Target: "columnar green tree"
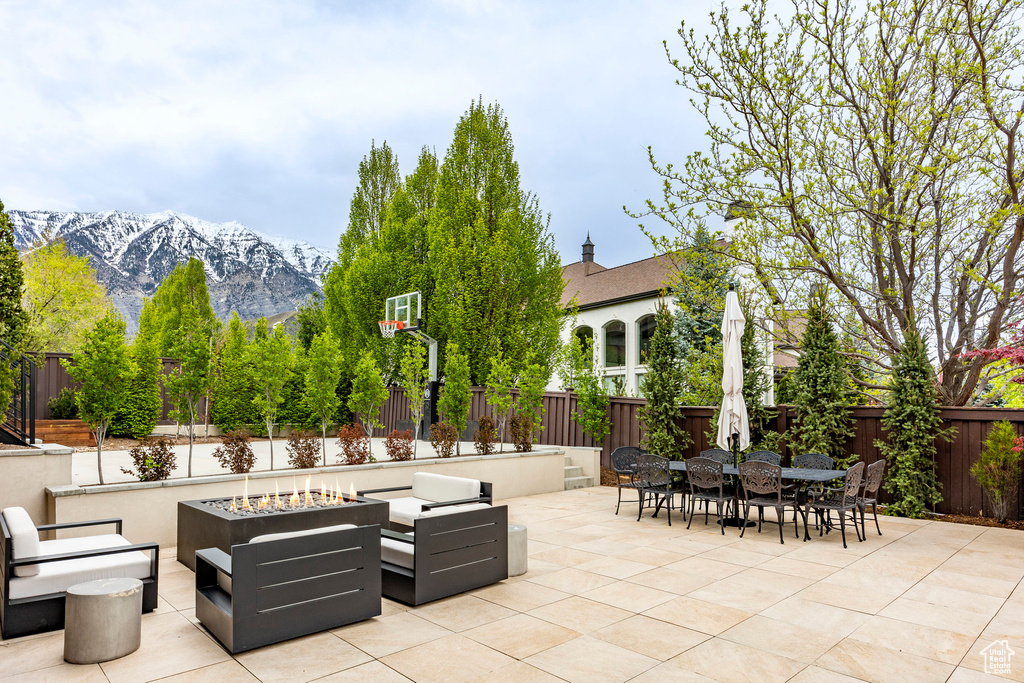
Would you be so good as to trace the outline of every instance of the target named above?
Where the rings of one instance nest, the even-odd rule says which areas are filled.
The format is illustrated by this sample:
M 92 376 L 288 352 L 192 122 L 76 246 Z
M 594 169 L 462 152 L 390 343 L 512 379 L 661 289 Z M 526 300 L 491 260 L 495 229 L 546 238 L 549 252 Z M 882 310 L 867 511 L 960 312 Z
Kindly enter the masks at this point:
M 97 466 L 100 485 L 104 483 L 102 464 L 102 447 L 108 428 L 122 406 L 128 394 L 134 370 L 130 353 L 125 341 L 125 322 L 116 309 L 111 308 L 95 325 L 71 360 L 61 360 L 69 375 L 82 386 L 76 393 L 76 400 L 82 420 L 89 424 L 97 444 Z
M 651 340 L 647 363 L 648 369 L 641 387 L 641 392 L 648 402 L 637 412 L 644 428 L 644 435 L 640 445 L 648 451 L 673 460 L 681 460 L 691 440 L 690 434 L 683 428 L 680 399 L 683 382 L 678 356 L 678 345 L 673 337 L 674 319 L 666 303 L 662 301 L 658 306 L 656 314 L 656 328 Z
M 413 456 L 415 459 L 417 443 L 419 439 L 426 398 L 426 390 L 429 377 L 429 369 L 427 365 L 427 350 L 421 343 L 411 343 L 406 345 L 400 366 L 400 383 L 407 399 L 414 426 Z
M 374 359 L 374 353 L 370 350 L 365 350 L 356 366 L 353 381 L 352 391 L 348 401 L 348 406 L 358 417 L 366 435 L 368 444 L 368 451 L 372 459 L 372 434 L 374 428 L 383 426 L 379 419 L 379 410 L 388 397 L 388 390 L 383 381 L 380 370 Z
M 299 306 L 296 316 L 296 340 L 299 347 L 305 351 L 310 349 L 313 339 L 327 328 L 327 323 L 325 315 L 323 295 L 317 291 L 312 294 L 304 303 Z
M 326 433 L 328 425 L 334 420 L 340 401 L 336 390 L 341 377 L 342 363 L 337 343 L 328 328 L 313 338 L 309 348 L 305 379 L 305 391 L 304 400 L 311 411 L 319 419 L 322 437 L 322 453 L 324 465 L 326 467 Z
M 378 238 L 387 217 L 391 201 L 401 184 L 398 159 L 385 140 L 379 148 L 372 140 L 370 151 L 359 164 L 358 173 L 359 183 L 350 203 L 349 223 L 339 242 L 339 262 L 345 266 L 349 264 L 361 244 Z
M 490 370 L 485 388 L 485 401 L 494 408 L 497 417 L 500 443 L 498 452 L 503 452 L 503 447 L 506 436 L 505 429 L 513 403 L 512 390 L 515 386 L 515 377 L 509 360 L 499 351 L 497 355 L 492 358 Z
M 257 423 L 259 416 L 255 401 L 258 391 L 255 374 L 249 347 L 249 331 L 236 312 L 233 312 L 221 342 L 218 346 L 216 356 L 217 373 L 213 382 L 212 392 L 211 421 L 224 432 L 233 431 Z
M 854 428 L 851 406 L 851 396 L 846 359 L 841 353 L 841 346 L 828 305 L 825 290 L 819 289 L 812 298 L 805 329 L 800 342 L 800 354 L 797 367 L 792 378 L 794 391 L 793 404 L 796 411 L 796 420 L 786 435 L 789 447 L 794 455 L 813 452 L 827 454 L 841 464 L 856 460 L 856 455 L 847 456 L 843 448 L 845 441 L 853 434 Z
M 207 395 L 213 379 L 213 357 L 211 340 L 212 332 L 198 306 L 183 306 L 176 317 L 177 335 L 171 342 L 170 356 L 178 359 L 179 363 L 163 381 L 173 404 L 172 416 L 187 429 L 189 437 L 189 450 L 187 476 L 192 477 L 192 455 L 196 424 L 198 420 L 200 403 Z
M 282 389 L 292 373 L 293 358 L 292 343 L 283 326 L 277 325 L 273 332 L 257 339 L 250 349 L 250 355 L 257 391 L 253 400 L 267 428 L 270 450 L 270 465 L 273 470 L 273 429 L 276 422 L 279 407 L 283 398 Z M 266 319 L 260 318 L 256 327 L 266 329 L 267 325 Z
M 936 441 L 941 438 L 949 441 L 955 433 L 955 428 L 942 428 L 939 397 L 932 368 L 925 345 L 920 335 L 912 329 L 904 331 L 905 341 L 899 354 L 894 358 L 887 406 L 881 423 L 887 433 L 887 441 L 876 441 L 876 446 L 887 460 L 887 489 L 895 499 L 889 508 L 891 512 L 913 518 L 923 517 L 929 507 L 933 507 L 942 501 L 941 486 L 935 471 Z
M 129 436 L 136 439 L 144 439 L 150 435 L 160 418 L 162 409 L 162 399 L 160 389 L 163 363 L 157 352 L 157 340 L 138 333 L 129 348 L 133 369 L 124 402 L 110 426 L 110 434 L 117 436 Z
M 601 373 L 593 364 L 592 338 L 583 339 L 572 334 L 570 339 L 569 362 L 573 366 L 574 388 L 577 395 L 577 404 L 572 416 L 586 434 L 590 436 L 597 444 L 601 444 L 610 431 L 611 427 L 608 412 L 610 398 Z
M 534 351 L 529 351 L 519 373 L 517 381 L 518 394 L 516 402 L 516 412 L 521 418 L 526 417 L 530 423 L 530 432 L 533 436 L 533 442 L 537 441 L 538 436 L 543 429 L 543 418 L 545 411 L 543 404 L 543 398 L 549 377 L 549 371 L 547 367 Z
M 744 208 L 731 230 L 729 252 L 750 268 L 767 298 L 790 310 L 805 307 L 808 279 L 827 282 L 841 320 L 849 320 L 858 345 L 868 347 L 869 377 L 879 376 L 901 347 L 912 311 L 936 365 L 941 399 L 947 405 L 970 404 L 986 358 L 964 356 L 966 350 L 995 347 L 1024 306 L 1019 296 L 1024 228 L 1021 160 L 1024 156 L 1020 103 L 1023 57 L 1019 1 L 912 0 L 860 3 L 793 0 L 791 10 L 774 16 L 771 0 L 752 0 L 737 8 L 713 12 L 707 34 L 680 27 L 681 49 L 668 55 L 681 85 L 693 94 L 696 113 L 705 119 L 706 144 L 678 164 L 658 163 L 651 152 L 651 165 L 664 182 L 663 199 L 648 204 L 646 213 L 667 220 L 687 243 L 694 227 L 738 205 Z
M 430 300 L 431 325 L 442 344 L 456 342 L 469 359 L 470 375 L 475 382 L 483 382 L 489 373 L 489 362 L 497 350 L 502 350 L 518 374 L 530 348 L 548 370 L 558 348 L 562 311 L 559 303 L 563 288 L 560 261 L 545 217 L 535 196 L 522 190 L 508 122 L 500 106 L 474 101 L 456 126 L 454 139 L 440 168 L 435 205 L 430 217 L 430 262 L 436 288 Z
M 456 454 L 460 453 L 461 436 L 466 427 L 472 396 L 468 355 L 461 352 L 456 343 L 451 343 L 448 348 L 444 370 L 444 384 L 438 404 L 438 409 L 442 419 L 454 427 L 458 436 L 456 443 Z
M 20 350 L 27 323 L 27 315 L 22 306 L 22 299 L 24 280 L 23 268 L 14 244 L 14 234 L 13 227 L 1 201 L 0 204 L 0 338 Z
M 153 296 L 152 333 L 157 336 L 160 355 L 169 357 L 173 356 L 172 350 L 186 324 L 185 317 L 194 318 L 199 329 L 208 331 L 211 339 L 219 324 L 210 302 L 203 262 L 192 256 L 185 265 L 180 263 L 161 282 Z
M 97 282 L 96 275 L 87 258 L 71 254 L 63 240 L 45 235 L 22 258 L 24 273 L 23 305 L 27 318 L 25 348 L 42 352 L 70 352 L 77 348 L 86 334 L 104 314 L 108 306 L 105 287 Z

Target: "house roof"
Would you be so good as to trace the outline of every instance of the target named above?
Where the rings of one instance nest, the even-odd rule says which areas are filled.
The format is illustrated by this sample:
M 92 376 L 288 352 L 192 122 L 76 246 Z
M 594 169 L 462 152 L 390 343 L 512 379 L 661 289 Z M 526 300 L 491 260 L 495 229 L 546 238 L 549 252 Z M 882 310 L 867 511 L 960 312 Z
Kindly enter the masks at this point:
M 672 268 L 672 261 L 667 255 L 661 255 L 611 268 L 606 268 L 592 261 L 582 261 L 571 263 L 563 268 L 564 287 L 560 305 L 567 307 L 575 295 L 580 309 L 592 308 L 632 300 L 657 296 L 660 289 L 672 289 L 667 285 Z

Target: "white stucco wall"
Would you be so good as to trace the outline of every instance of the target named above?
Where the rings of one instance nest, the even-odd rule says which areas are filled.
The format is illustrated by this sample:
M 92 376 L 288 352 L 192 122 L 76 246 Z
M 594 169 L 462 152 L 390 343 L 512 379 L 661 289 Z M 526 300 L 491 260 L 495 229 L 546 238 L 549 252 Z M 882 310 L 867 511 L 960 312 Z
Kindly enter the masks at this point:
M 594 330 L 594 349 L 596 366 L 602 369 L 606 379 L 621 376 L 625 378 L 626 396 L 639 396 L 638 375 L 646 372 L 646 366 L 639 363 L 639 320 L 647 315 L 653 315 L 656 311 L 659 300 L 655 295 L 649 298 L 604 306 L 579 311 L 575 327 L 572 327 L 568 318 L 562 330 L 562 341 L 567 342 L 578 327 L 589 326 Z M 604 365 L 604 326 L 613 321 L 620 321 L 626 325 L 626 361 L 624 366 L 607 368 Z M 562 388 L 562 377 L 553 376 L 548 390 L 558 390 Z M 675 304 L 671 299 L 668 304 L 674 308 Z

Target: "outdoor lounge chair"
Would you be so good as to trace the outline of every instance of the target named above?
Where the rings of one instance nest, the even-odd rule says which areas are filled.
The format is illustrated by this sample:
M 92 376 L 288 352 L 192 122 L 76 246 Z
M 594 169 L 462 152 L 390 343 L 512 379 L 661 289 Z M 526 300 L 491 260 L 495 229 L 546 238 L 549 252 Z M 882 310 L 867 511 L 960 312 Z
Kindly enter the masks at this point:
M 492 584 L 508 578 L 508 506 L 501 505 L 461 511 L 456 508 L 444 508 L 435 511 L 429 516 L 416 518 L 412 534 L 382 530 L 381 549 L 382 590 L 384 596 L 409 605 L 417 605 Z
M 344 525 L 258 536 L 245 543 L 232 546 L 230 555 L 215 547 L 196 551 L 196 617 L 230 653 L 236 653 L 364 620 L 381 614 L 380 529 L 379 525 L 358 526 Z
M 153 611 L 157 605 L 158 558 L 159 546 L 155 543 L 132 544 L 121 535 L 122 525 L 120 518 L 35 526 L 27 512 L 21 507 L 9 507 L 0 512 L 0 529 L 3 535 L 2 552 L 2 600 L 0 606 L 0 630 L 4 639 L 64 628 L 66 589 L 79 583 L 106 578 L 135 578 L 143 581 L 143 612 Z M 95 526 L 114 525 L 116 533 L 40 541 L 39 532 Z
M 405 531 L 412 529 L 416 520 L 425 513 L 447 507 L 455 507 L 461 510 L 476 509 L 489 506 L 492 499 L 492 483 L 472 479 L 422 472 L 414 472 L 411 485 L 358 491 L 358 496 L 410 490 L 411 496 L 388 499 L 389 509 L 389 520 L 392 530 Z

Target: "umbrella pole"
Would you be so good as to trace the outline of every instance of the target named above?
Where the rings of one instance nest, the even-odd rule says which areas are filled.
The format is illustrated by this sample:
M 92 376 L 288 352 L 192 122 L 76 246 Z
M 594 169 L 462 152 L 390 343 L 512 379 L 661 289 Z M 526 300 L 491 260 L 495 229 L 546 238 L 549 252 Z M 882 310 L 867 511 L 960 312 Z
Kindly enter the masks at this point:
M 739 517 L 738 513 L 740 502 L 740 484 L 738 475 L 735 484 L 735 494 L 734 517 L 724 521 L 725 526 L 733 526 L 739 528 L 743 526 L 743 522 Z M 730 439 L 730 445 L 733 457 L 733 466 L 738 469 L 738 453 L 739 433 L 733 433 Z M 747 521 L 745 526 L 749 528 L 757 524 L 753 521 Z

